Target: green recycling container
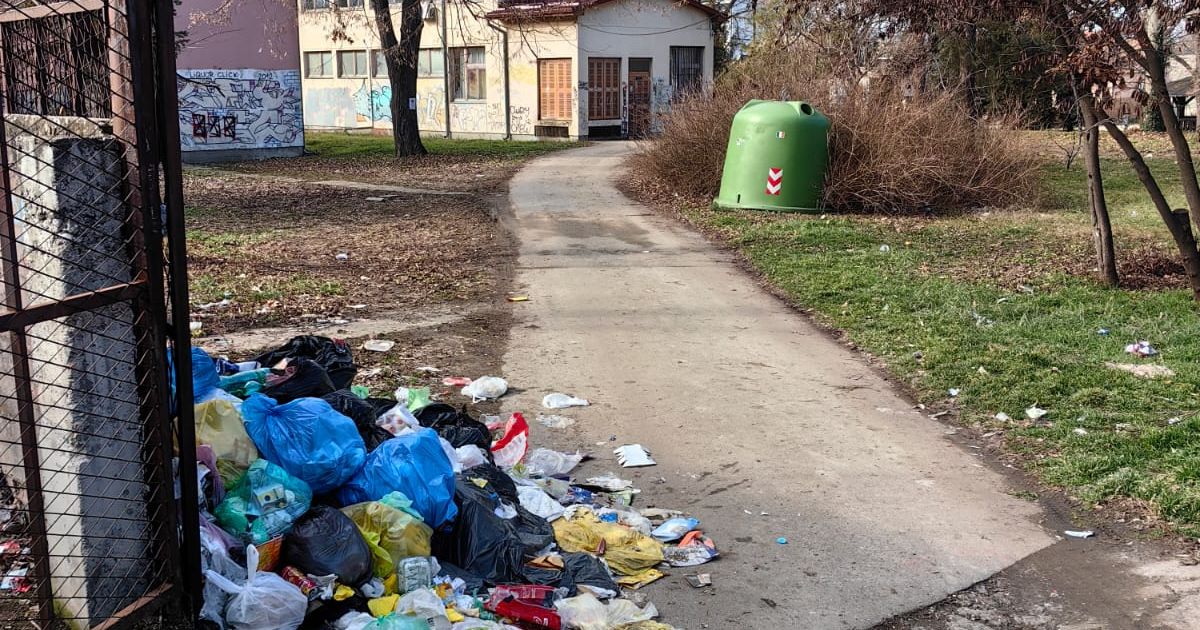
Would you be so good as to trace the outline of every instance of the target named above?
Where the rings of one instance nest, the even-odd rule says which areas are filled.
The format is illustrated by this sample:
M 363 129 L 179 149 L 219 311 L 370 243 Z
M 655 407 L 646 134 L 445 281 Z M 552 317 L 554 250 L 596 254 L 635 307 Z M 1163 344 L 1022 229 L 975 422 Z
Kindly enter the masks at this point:
M 715 207 L 785 211 L 818 211 L 821 205 L 822 187 L 828 164 L 828 134 L 830 126 L 828 119 L 808 103 L 800 101 L 777 101 L 751 100 L 735 116 L 732 123 L 719 195 L 714 201 Z

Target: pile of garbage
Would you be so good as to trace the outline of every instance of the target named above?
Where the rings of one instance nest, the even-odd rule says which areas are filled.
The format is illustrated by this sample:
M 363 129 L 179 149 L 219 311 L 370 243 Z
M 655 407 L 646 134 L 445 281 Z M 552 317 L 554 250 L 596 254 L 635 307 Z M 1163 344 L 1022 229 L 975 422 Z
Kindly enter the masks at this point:
M 695 566 L 717 558 L 716 546 L 697 529 L 698 521 L 673 511 L 634 509 L 634 485 L 611 474 L 577 481 L 569 475 L 586 455 L 529 447 L 529 426 L 522 415 L 475 417 L 469 410 L 433 400 L 426 388 L 398 388 L 393 398 L 374 397 L 353 382 L 358 368 L 345 341 L 302 335 L 272 351 L 239 363 L 192 348 L 204 590 L 203 620 L 231 630 L 315 629 L 358 630 L 611 629 L 667 630 L 652 602 L 640 607 L 628 594 L 662 577 L 669 566 Z M 464 395 L 478 401 L 504 395 L 503 379 L 478 379 L 464 388 Z M 639 461 L 646 454 L 641 450 L 627 455 Z

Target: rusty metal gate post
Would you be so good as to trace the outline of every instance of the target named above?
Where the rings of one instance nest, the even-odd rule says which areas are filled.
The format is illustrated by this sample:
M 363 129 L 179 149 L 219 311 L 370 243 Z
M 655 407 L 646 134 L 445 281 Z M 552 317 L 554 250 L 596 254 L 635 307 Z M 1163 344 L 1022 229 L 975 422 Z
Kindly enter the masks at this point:
M 0 532 L 17 537 L 24 549 L 14 557 L 0 554 L 0 570 L 10 576 L 8 591 L 0 591 L 0 623 L 109 629 L 125 625 L 167 606 L 189 624 L 200 598 L 197 480 L 192 405 L 188 303 L 174 59 L 173 8 L 170 0 L 70 0 L 39 5 L 0 0 L 0 179 L 4 193 L 0 223 L 0 261 L 3 294 L 0 329 Z

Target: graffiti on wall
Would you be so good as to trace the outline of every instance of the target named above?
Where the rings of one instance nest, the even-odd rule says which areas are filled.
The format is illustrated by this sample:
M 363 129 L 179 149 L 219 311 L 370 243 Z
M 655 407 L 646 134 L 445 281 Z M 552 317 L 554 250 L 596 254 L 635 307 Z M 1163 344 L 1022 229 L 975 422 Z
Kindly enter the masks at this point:
M 534 127 L 529 107 L 521 106 L 517 106 L 510 109 L 511 123 L 511 133 L 514 135 L 531 135 L 534 131 Z
M 229 70 L 192 69 L 178 71 L 178 94 L 181 150 L 249 149 L 303 146 L 303 121 L 299 72 L 295 70 L 270 71 L 247 69 Z
M 362 86 L 353 95 L 357 122 L 392 121 L 391 106 L 392 89 L 390 85 L 386 84 L 371 87 L 365 80 Z
M 443 129 L 445 124 L 444 111 L 444 96 L 445 92 L 443 86 L 436 86 L 427 90 L 421 95 L 418 111 L 418 118 L 419 128 L 430 130 L 435 129 L 439 130 Z
M 451 109 L 451 122 L 453 131 L 458 131 L 472 133 L 503 133 L 505 124 L 503 104 L 499 103 L 453 103 Z

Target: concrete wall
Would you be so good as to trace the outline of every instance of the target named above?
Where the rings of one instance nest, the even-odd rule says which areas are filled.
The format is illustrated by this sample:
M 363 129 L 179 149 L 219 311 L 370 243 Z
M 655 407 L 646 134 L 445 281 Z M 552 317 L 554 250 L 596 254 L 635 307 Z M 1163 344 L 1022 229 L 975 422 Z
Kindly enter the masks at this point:
M 712 80 L 712 40 L 708 17 L 697 9 L 680 7 L 669 0 L 616 1 L 589 10 L 577 24 L 574 20 L 550 21 L 532 25 L 496 25 L 509 30 L 509 103 L 504 102 L 504 70 L 503 37 L 457 3 L 447 3 L 447 47 L 482 46 L 486 48 L 486 99 L 451 102 L 449 109 L 450 134 L 456 137 L 504 138 L 506 109 L 514 139 L 536 139 L 535 126 L 561 126 L 563 122 L 538 120 L 538 59 L 569 58 L 573 69 L 573 116 L 566 123 L 569 138 L 587 136 L 587 56 L 652 57 L 655 77 L 663 82 L 656 99 L 664 105 L 669 102 L 669 46 L 705 46 L 705 77 Z M 303 77 L 305 124 L 309 129 L 366 130 L 387 131 L 392 127 L 389 106 L 391 90 L 385 77 L 341 77 L 336 69 L 333 77 Z M 338 51 L 367 50 L 371 59 L 379 46 L 371 12 L 365 7 L 341 11 L 342 24 L 349 40 L 332 41 L 333 20 L 328 11 L 302 12 L 299 19 L 301 58 L 306 51 L 331 51 L 336 62 Z M 420 129 L 429 136 L 446 134 L 445 78 L 439 77 L 418 77 L 417 111 Z M 442 48 L 441 22 L 424 21 L 421 48 Z M 393 9 L 393 19 L 399 24 L 398 6 Z M 627 63 L 622 64 L 622 80 L 627 75 Z M 494 4 L 486 1 L 481 10 L 487 11 Z
M 185 162 L 204 162 L 300 155 L 303 151 L 303 119 L 299 78 L 300 64 L 296 6 L 289 0 L 183 0 L 176 13 L 175 29 L 187 31 L 187 42 L 177 58 L 179 91 L 180 136 Z

